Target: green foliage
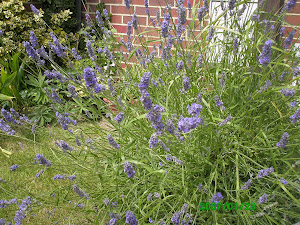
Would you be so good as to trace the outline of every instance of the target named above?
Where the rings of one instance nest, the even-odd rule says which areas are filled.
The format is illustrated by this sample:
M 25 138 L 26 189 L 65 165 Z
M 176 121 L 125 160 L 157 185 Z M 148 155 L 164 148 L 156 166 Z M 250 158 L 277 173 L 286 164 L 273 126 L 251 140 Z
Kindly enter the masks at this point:
M 63 39 L 67 33 L 60 27 L 61 23 L 69 20 L 71 12 L 69 10 L 61 11 L 55 14 L 51 14 L 51 18 L 48 24 L 52 27 L 51 28 L 47 27 L 45 23 L 42 19 L 44 12 L 40 9 L 40 15 L 35 15 L 31 12 L 27 12 L 23 4 L 24 0 L 17 0 L 11 1 L 5 0 L 0 2 L 0 30 L 2 30 L 4 34 L 2 38 L 4 45 L 0 47 L 0 58 L 6 60 L 4 57 L 6 53 L 20 52 L 20 51 L 24 50 L 24 46 L 22 44 L 23 41 L 29 41 L 29 33 L 31 30 L 34 31 L 40 43 L 44 44 L 47 48 L 49 41 L 52 40 L 49 34 L 53 29 L 58 36 Z M 75 35 L 69 33 L 69 38 L 70 42 L 76 41 Z
M 19 57 L 20 53 L 17 53 L 11 57 L 10 54 L 7 54 L 6 61 L 2 60 L 0 60 L 0 64 L 4 67 L 1 67 L 0 94 L 1 92 L 0 101 L 2 106 L 7 105 L 14 108 L 18 110 L 18 108 L 22 105 L 20 93 L 24 77 L 25 71 L 24 73 L 25 59 L 20 66 Z M 0 41 L 1 43 L 1 38 Z
M 234 10 L 224 9 L 218 18 L 197 30 L 203 21 L 197 21 L 199 4 L 194 5 L 190 11 L 192 21 L 185 25 L 185 34 L 179 32 L 180 26 L 172 20 L 164 32 L 170 31 L 178 36 L 165 35 L 159 40 L 150 40 L 145 37 L 150 31 L 138 33 L 126 61 L 126 69 L 121 69 L 122 59 L 110 60 L 108 54 L 96 53 L 97 58 L 107 57 L 107 69 L 103 68 L 103 73 L 97 71 L 96 65 L 89 61 L 80 61 L 71 74 L 59 67 L 55 62 L 51 62 L 54 69 L 69 77 L 69 84 L 73 84 L 79 96 L 73 98 L 81 112 L 88 110 L 90 125 L 83 127 L 72 127 L 62 139 L 60 133 L 54 134 L 51 141 L 56 143 L 57 147 L 51 148 L 49 159 L 58 159 L 63 156 L 71 160 L 74 170 L 82 171 L 74 183 L 90 196 L 86 199 L 82 197 L 82 192 L 72 198 L 83 202 L 87 205 L 86 212 L 93 212 L 94 216 L 89 222 L 95 224 L 107 224 L 115 214 L 119 214 L 117 224 L 125 224 L 127 211 L 132 211 L 140 224 L 147 224 L 150 217 L 159 225 L 163 220 L 167 224 L 180 224 L 183 219 L 186 224 L 293 224 L 299 222 L 299 148 L 300 138 L 299 77 L 299 59 L 295 55 L 293 44 L 287 48 L 282 48 L 284 40 L 273 38 L 277 35 L 265 22 L 251 19 L 250 11 L 244 11 L 245 21 L 241 21 L 239 16 L 242 5 L 250 6 L 251 0 L 237 2 Z M 221 204 L 231 203 L 241 205 L 248 202 L 257 204 L 255 210 L 200 210 L 200 203 L 210 203 L 218 192 L 222 195 Z M 78 115 L 72 111 L 72 104 L 68 104 L 70 98 L 64 98 L 61 103 L 55 105 L 55 111 L 65 116 L 59 119 L 59 123 L 64 126 Z M 62 182 L 59 187 L 54 185 L 46 194 L 57 193 L 56 207 L 60 206 L 73 193 L 72 186 Z M 91 67 L 97 75 L 97 84 L 105 84 L 105 90 L 96 91 L 87 85 L 95 78 L 87 73 L 75 81 L 74 74 L 83 74 L 86 67 Z M 271 14 L 267 15 L 258 9 L 255 13 L 269 20 L 284 23 L 285 13 L 279 15 Z M 64 173 L 63 163 L 55 163 L 44 172 Z M 109 46 L 110 32 L 104 32 L 103 43 L 94 43 L 91 47 Z M 148 44 L 154 42 L 160 45 L 160 58 L 155 51 L 149 53 Z M 107 82 L 112 64 L 118 76 L 112 83 Z M 270 173 L 262 178 L 258 176 L 262 169 L 272 168 Z M 284 146 L 280 146 L 281 138 L 286 131 L 289 136 Z M 196 113 L 191 112 L 191 105 L 197 103 L 200 110 Z M 105 115 L 100 126 L 96 119 L 103 111 Z M 46 193 L 31 195 L 42 201 Z M 11 198 L 16 191 L 6 187 L 5 191 L 9 193 Z M 264 193 L 269 197 L 265 203 L 259 200 Z M 171 120 L 174 125 L 174 133 L 167 127 Z M 41 206 L 33 204 L 30 209 L 38 211 Z M 179 221 L 175 223 L 174 216 L 177 212 L 180 216 Z M 124 116 L 121 122 L 117 120 L 120 111 Z M 285 95 L 283 89 L 289 89 L 293 94 Z M 243 187 L 250 179 L 253 183 L 247 188 Z M 132 166 L 131 177 L 128 171 L 128 162 Z M 134 56 L 137 63 L 129 64 Z M 147 108 L 147 101 L 151 101 L 151 107 Z M 61 95 L 60 89 L 56 86 L 56 90 Z M 271 41 L 272 47 L 265 45 Z M 111 142 L 110 136 L 114 139 L 116 143 Z M 73 146 L 72 150 L 65 145 Z M 261 58 L 267 62 L 262 64 Z M 290 105 L 296 101 L 295 107 Z M 283 177 L 288 183 L 282 182 Z M 229 13 L 230 17 L 223 18 Z M 156 192 L 155 196 L 148 195 Z M 104 98 L 108 104 L 103 103 Z
M 75 1 L 73 0 L 63 0 L 65 1 L 57 0 L 41 0 L 37 1 L 41 4 L 41 6 L 45 13 L 44 21 L 49 25 L 52 19 L 52 15 L 61 11 L 69 9 L 71 13 L 72 13 L 70 18 L 68 21 L 64 21 L 61 25 L 60 27 L 67 33 L 73 32 L 74 34 L 77 30 L 80 22 L 76 17 L 76 8 Z

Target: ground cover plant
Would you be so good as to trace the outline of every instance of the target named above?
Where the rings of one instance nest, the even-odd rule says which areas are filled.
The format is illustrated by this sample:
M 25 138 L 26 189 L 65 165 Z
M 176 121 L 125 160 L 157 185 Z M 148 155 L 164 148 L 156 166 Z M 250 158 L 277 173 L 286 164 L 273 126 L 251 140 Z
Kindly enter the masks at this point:
M 89 56 L 93 62 L 104 56 L 113 63 L 117 73 L 113 76 L 97 64 L 87 66 L 81 71 L 66 72 L 50 58 L 54 71 L 44 71 L 48 81 L 67 80 L 68 90 L 85 114 L 83 118 L 89 120 L 89 126 L 77 126 L 78 118 L 65 109 L 65 100 L 60 98 L 59 94 L 54 88 L 47 94 L 53 101 L 52 109 L 56 114 L 58 125 L 67 133 L 63 136 L 57 132 L 51 133 L 55 145 L 42 155 L 37 147 L 33 160 L 7 166 L 3 181 L 8 176 L 7 182 L 1 184 L 1 223 L 14 222 L 19 225 L 30 218 L 44 206 L 52 203 L 46 196 L 55 198 L 54 208 L 62 208 L 67 201 L 81 202 L 81 210 L 87 213 L 86 223 L 95 224 L 291 224 L 299 222 L 299 121 L 300 117 L 299 96 L 299 60 L 293 47 L 293 39 L 296 29 L 285 35 L 285 13 L 295 6 L 296 1 L 289 0 L 278 13 L 267 13 L 263 11 L 264 0 L 253 14 L 249 12 L 250 1 L 229 1 L 216 10 L 220 10 L 221 15 L 207 23 L 203 22 L 209 13 L 209 2 L 194 4 L 180 0 L 176 5 L 178 20 L 171 14 L 172 6 L 164 7 L 162 16 L 152 20 L 161 37 L 160 41 L 147 39 L 152 30 L 142 31 L 137 22 L 139 17 L 132 10 L 130 1 L 125 0 L 126 6 L 132 14 L 132 21 L 128 22 L 127 37 L 120 40 L 129 53 L 120 60 L 116 60 L 113 52 L 107 48 L 113 34 L 104 27 L 100 12 L 95 12 L 99 27 L 103 32 L 104 47 L 96 46 L 92 36 L 85 46 Z M 1 113 L 4 118 L 0 121 L 3 135 L 9 135 L 38 144 L 39 131 L 35 123 L 27 120 L 24 116 L 2 109 Z M 42 193 L 27 190 L 26 186 L 13 188 L 9 185 L 14 182 L 11 173 L 20 180 L 20 173 L 31 171 L 25 166 L 35 161 L 41 169 L 29 179 L 41 185 L 53 176 L 53 185 Z M 76 60 L 82 60 L 75 50 L 62 45 L 57 38 L 53 38 L 52 52 L 63 59 L 66 53 L 72 53 Z M 43 58 L 35 48 L 35 40 L 31 39 L 27 51 L 28 56 L 37 62 Z M 17 128 L 21 124 L 30 131 L 25 138 Z M 103 125 L 98 125 L 97 116 L 104 112 Z M 222 207 L 214 210 L 206 207 L 207 203 Z M 155 44 L 153 52 L 147 47 L 151 44 Z M 33 12 L 38 15 L 39 11 L 32 5 Z M 243 203 L 251 203 L 248 211 Z M 146 0 L 145 9 L 151 18 Z M 78 171 L 74 179 L 72 171 Z M 3 154 L 10 154 L 2 149 Z

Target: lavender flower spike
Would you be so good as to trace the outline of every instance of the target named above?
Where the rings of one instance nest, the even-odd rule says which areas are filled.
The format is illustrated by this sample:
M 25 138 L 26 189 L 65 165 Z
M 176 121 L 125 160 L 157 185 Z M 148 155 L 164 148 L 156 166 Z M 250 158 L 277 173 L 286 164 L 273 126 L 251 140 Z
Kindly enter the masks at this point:
M 113 119 L 117 122 L 115 123 L 119 123 L 123 120 L 124 116 L 124 112 L 121 112 Z
M 271 172 L 274 172 L 274 168 L 273 167 L 269 167 L 271 168 L 268 168 L 260 170 L 257 176 L 258 179 L 262 178 L 269 175 Z
M 282 89 L 281 90 L 281 94 L 282 94 L 286 97 L 292 97 L 296 92 L 294 90 Z
M 252 183 L 252 179 L 249 179 L 241 188 L 241 190 L 246 190 L 250 188 L 248 187 L 250 187 Z
M 130 225 L 138 225 L 138 222 L 135 216 L 132 211 L 127 211 L 125 215 L 126 219 L 126 223 Z
M 39 10 L 32 4 L 30 4 L 31 9 L 32 11 L 35 15 L 39 15 Z
M 217 203 L 219 203 L 223 198 L 222 194 L 219 192 L 218 192 L 214 195 L 213 196 L 211 200 L 210 199 L 211 204 L 212 202 Z
M 266 194 L 264 194 L 260 197 L 259 198 L 258 203 L 261 204 L 262 204 L 268 201 L 267 197 L 269 196 Z
M 19 165 L 15 164 L 16 165 L 12 165 L 10 168 L 10 171 L 14 171 L 13 172 L 17 170 L 19 167 Z
M 108 140 L 109 142 L 114 148 L 119 149 L 120 147 L 112 137 L 111 135 L 107 135 Z
M 131 0 L 125 0 L 125 4 L 127 9 L 131 8 L 130 7 L 130 4 Z
M 132 178 L 136 175 L 136 171 L 135 173 L 134 169 L 131 164 L 127 161 L 125 161 L 124 164 L 124 171 L 128 176 L 128 178 Z
M 272 52 L 271 51 L 272 42 L 273 41 L 269 40 L 267 41 L 266 41 L 261 54 L 259 56 L 259 63 L 264 66 L 266 66 L 270 63 L 271 59 Z
M 293 113 L 295 114 L 291 116 L 290 119 L 292 123 L 296 123 L 300 117 L 300 106 L 295 113 Z
M 289 138 L 289 135 L 286 131 L 282 136 L 280 141 L 275 145 L 280 148 L 285 148 L 285 147 L 287 143 L 287 139 Z
M 73 186 L 74 193 L 75 192 L 81 197 L 85 197 L 83 198 L 89 199 L 89 195 L 87 194 L 83 191 L 75 184 Z
M 232 118 L 232 117 L 230 114 L 229 116 L 225 118 L 222 122 L 218 123 L 218 126 L 223 126 L 229 122 Z

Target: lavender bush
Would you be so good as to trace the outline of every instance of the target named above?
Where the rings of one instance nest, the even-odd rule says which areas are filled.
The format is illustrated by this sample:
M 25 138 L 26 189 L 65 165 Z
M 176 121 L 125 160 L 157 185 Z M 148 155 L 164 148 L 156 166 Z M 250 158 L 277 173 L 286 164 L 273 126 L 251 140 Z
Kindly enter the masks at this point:
M 54 69 L 65 76 L 71 86 L 71 94 L 78 104 L 86 109 L 86 114 L 93 126 L 69 129 L 71 121 L 69 112 L 62 111 L 64 100 L 59 98 L 56 91 L 52 89 L 53 105 L 59 123 L 69 136 L 68 140 L 61 140 L 53 134 L 59 154 L 64 155 L 74 162 L 72 167 L 84 169 L 84 173 L 76 175 L 73 186 L 64 186 L 77 198 L 81 197 L 87 211 L 94 213 L 92 224 L 222 224 L 290 224 L 298 222 L 299 192 L 299 122 L 300 117 L 298 81 L 299 77 L 299 62 L 290 40 L 276 36 L 280 21 L 285 26 L 284 16 L 294 5 L 290 0 L 278 14 L 268 14 L 263 11 L 264 0 L 252 16 L 249 12 L 250 0 L 223 2 L 219 10 L 221 15 L 207 25 L 204 21 L 210 13 L 208 1 L 200 5 L 187 6 L 192 19 L 187 19 L 187 11 L 182 0 L 177 2 L 178 23 L 174 21 L 170 6 L 163 9 L 163 18 L 153 19 L 162 36 L 158 42 L 147 38 L 151 31 L 141 31 L 129 1 L 125 0 L 126 7 L 133 16 L 132 22 L 128 23 L 127 37 L 121 42 L 128 51 L 122 61 L 116 59 L 108 44 L 112 34 L 99 24 L 105 45 L 97 50 L 92 40 L 86 45 L 88 54 L 93 62 L 98 57 L 105 56 L 117 70 L 117 74 L 110 76 L 105 69 L 97 65 L 84 67 L 82 72 L 74 71 L 75 76 L 66 73 L 51 59 Z M 256 203 L 255 210 L 236 210 L 200 211 L 200 202 L 215 203 Z M 81 60 L 73 50 L 61 45 L 58 39 L 53 38 L 52 53 L 65 59 Z M 56 153 L 52 159 L 37 157 L 49 172 L 55 165 Z M 32 45 L 28 54 L 38 64 L 43 58 Z M 13 121 L 6 116 L 2 123 L 3 131 L 12 133 L 7 123 Z M 98 107 L 92 107 L 82 98 L 83 94 L 89 96 Z M 94 118 L 103 111 L 107 114 L 100 125 Z M 28 206 L 16 212 L 15 217 L 23 219 Z M 147 1 L 145 1 L 146 11 L 151 19 Z M 149 50 L 150 43 L 154 45 L 153 52 Z M 37 195 L 30 198 L 43 200 Z M 136 63 L 128 63 L 135 57 Z M 126 64 L 125 70 L 121 66 L 121 62 Z M 18 173 L 21 167 L 13 173 Z

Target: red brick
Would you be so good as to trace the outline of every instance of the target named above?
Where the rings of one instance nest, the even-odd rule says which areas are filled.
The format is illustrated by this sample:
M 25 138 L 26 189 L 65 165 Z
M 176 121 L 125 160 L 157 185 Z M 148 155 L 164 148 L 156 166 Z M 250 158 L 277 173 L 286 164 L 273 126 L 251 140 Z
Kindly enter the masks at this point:
M 87 4 L 94 3 L 100 3 L 100 0 L 87 0 L 87 2 L 86 0 Z
M 122 16 L 120 15 L 112 15 L 111 19 L 111 23 L 116 23 L 121 24 L 122 22 Z
M 118 33 L 122 33 L 126 34 L 127 28 L 127 26 L 125 25 L 113 25 L 114 28 L 118 30 L 117 31 Z
M 293 30 L 295 29 L 291 27 L 286 27 L 285 37 L 286 36 L 287 37 L 289 33 Z M 300 30 L 296 29 L 296 33 L 294 37 L 295 38 L 297 38 L 299 35 L 299 31 Z
M 129 10 L 125 7 L 125 5 L 123 6 L 111 6 L 112 10 L 112 12 L 110 13 L 115 14 L 129 14 Z
M 146 8 L 144 7 L 136 7 L 136 12 L 137 16 L 142 15 L 147 15 L 146 12 Z M 152 16 L 156 16 L 156 12 L 160 9 L 157 7 L 158 8 L 154 7 L 149 7 L 148 10 L 149 8 L 150 16 L 154 17 Z
M 131 5 L 144 5 L 144 0 L 132 0 L 131 3 Z
M 123 0 L 102 0 L 100 1 L 106 4 L 123 4 Z
M 144 25 L 145 27 L 146 23 L 147 17 L 137 17 L 138 25 Z M 129 20 L 130 22 L 132 19 L 132 17 L 130 16 L 123 16 L 123 24 L 127 24 Z
M 295 8 L 289 11 L 289 13 L 300 14 L 300 2 L 297 2 Z
M 286 18 L 286 22 L 292 25 L 296 25 L 299 26 L 300 24 L 300 15 L 287 15 Z
M 167 6 L 167 3 L 171 5 L 173 8 L 174 4 L 174 0 L 150 0 L 149 5 L 152 6 L 156 6 L 163 7 Z

